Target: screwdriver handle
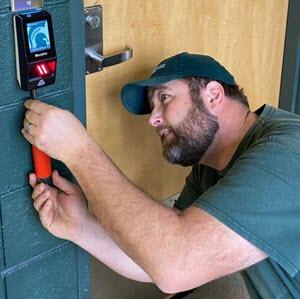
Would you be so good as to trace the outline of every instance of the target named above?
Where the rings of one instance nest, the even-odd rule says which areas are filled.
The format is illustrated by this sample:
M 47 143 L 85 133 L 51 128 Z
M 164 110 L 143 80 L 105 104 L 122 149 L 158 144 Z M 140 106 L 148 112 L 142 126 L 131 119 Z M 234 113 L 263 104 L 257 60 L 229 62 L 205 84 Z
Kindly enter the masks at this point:
M 32 151 L 34 166 L 35 173 L 37 177 L 38 182 L 40 183 L 42 182 L 49 185 L 52 185 L 52 181 L 51 176 L 52 175 L 51 158 L 43 152 L 34 146 L 32 146 Z
M 52 176 L 51 158 L 43 152 L 34 146 L 32 146 L 32 153 L 35 172 L 35 173 L 37 177 L 37 181 L 40 183 L 42 182 L 49 185 L 52 185 L 52 179 L 51 174 Z M 36 89 L 32 89 L 31 91 L 30 89 L 30 94 L 31 98 L 35 99 L 37 98 Z

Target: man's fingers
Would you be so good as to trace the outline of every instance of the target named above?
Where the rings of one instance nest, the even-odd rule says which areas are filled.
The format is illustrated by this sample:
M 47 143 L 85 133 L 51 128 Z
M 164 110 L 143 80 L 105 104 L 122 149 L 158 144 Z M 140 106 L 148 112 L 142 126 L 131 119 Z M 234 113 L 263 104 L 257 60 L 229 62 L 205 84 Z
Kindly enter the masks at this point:
M 40 212 L 39 213 L 41 218 L 42 218 L 48 215 L 49 213 L 49 212 L 53 206 L 53 201 L 52 203 L 51 199 L 48 199 L 45 203 L 40 210 Z
M 32 196 L 31 196 L 35 201 L 39 195 L 43 192 L 47 190 L 46 185 L 43 183 L 36 185 L 36 187 L 34 189 L 32 193 Z
M 49 199 L 50 200 L 47 200 L 40 210 L 39 212 L 39 216 L 42 224 L 46 229 L 49 229 L 53 220 L 54 214 L 53 206 L 53 202 Z
M 28 134 L 32 136 L 34 136 L 36 133 L 36 127 L 37 129 L 36 125 L 35 125 L 31 123 L 26 119 L 24 119 L 23 123 L 24 129 L 26 132 Z
M 30 173 L 29 176 L 29 183 L 32 188 L 36 188 L 35 187 L 37 183 L 37 178 L 35 174 L 34 173 Z
M 30 122 L 25 118 L 23 122 L 23 126 L 25 130 L 26 128 L 30 123 Z
M 67 193 L 72 194 L 75 192 L 73 191 L 78 191 L 76 186 L 72 183 L 59 175 L 58 171 L 54 170 L 52 175 L 52 179 L 54 186 L 55 186 L 63 191 Z
M 34 112 L 30 110 L 27 110 L 25 113 L 25 121 L 26 119 L 29 123 L 34 124 L 38 124 L 41 118 L 41 114 Z
M 50 196 L 50 191 L 48 190 L 42 193 L 34 200 L 34 204 L 33 204 L 35 209 L 39 212 L 40 212 L 40 210 L 47 200 L 49 200 Z
M 40 114 L 48 110 L 48 109 L 52 106 L 35 99 L 30 99 L 32 100 L 27 100 L 24 104 L 24 106 L 28 109 L 32 111 Z
M 21 131 L 25 139 L 30 143 L 34 145 L 39 148 L 39 146 L 40 145 L 36 144 L 34 136 L 30 134 L 33 134 L 33 130 L 34 129 L 30 128 L 26 130 L 25 129 L 24 127 Z

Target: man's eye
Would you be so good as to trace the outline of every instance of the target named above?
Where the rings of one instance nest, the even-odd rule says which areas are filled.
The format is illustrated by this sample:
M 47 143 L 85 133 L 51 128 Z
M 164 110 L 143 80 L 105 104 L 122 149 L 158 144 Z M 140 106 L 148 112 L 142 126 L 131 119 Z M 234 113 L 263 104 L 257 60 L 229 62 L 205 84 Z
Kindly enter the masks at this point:
M 166 94 L 162 94 L 160 97 L 160 101 L 162 102 L 166 101 L 169 97 L 170 99 L 170 95 Z

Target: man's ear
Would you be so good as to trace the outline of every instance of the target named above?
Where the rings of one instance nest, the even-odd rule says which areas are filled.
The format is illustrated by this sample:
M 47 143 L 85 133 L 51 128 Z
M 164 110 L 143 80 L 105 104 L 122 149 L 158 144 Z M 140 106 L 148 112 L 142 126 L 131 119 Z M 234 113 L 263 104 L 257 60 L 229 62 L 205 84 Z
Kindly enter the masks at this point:
M 219 107 L 223 102 L 225 93 L 224 92 L 223 86 L 218 82 L 216 81 L 210 81 L 206 86 L 205 90 L 206 98 L 206 102 L 207 108 L 212 111 Z

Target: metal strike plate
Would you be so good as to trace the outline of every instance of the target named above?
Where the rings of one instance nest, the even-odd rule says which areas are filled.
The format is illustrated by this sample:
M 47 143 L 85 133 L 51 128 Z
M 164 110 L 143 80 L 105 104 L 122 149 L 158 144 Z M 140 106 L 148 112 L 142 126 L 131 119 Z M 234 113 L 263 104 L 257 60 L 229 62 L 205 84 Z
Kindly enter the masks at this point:
M 133 51 L 131 48 L 127 47 L 125 51 L 113 55 L 105 56 L 103 54 L 103 9 L 101 5 L 92 6 L 84 8 L 85 22 L 85 49 L 86 71 L 86 75 L 103 70 L 104 67 L 106 67 L 121 63 L 133 57 Z
M 100 55 L 103 55 L 103 27 L 102 10 L 102 6 L 99 5 L 95 6 L 87 7 L 84 9 L 85 23 L 85 40 L 86 74 L 90 74 L 102 70 L 102 68 L 99 64 L 95 63 L 93 59 L 86 53 L 90 51 L 94 51 Z
M 42 0 L 11 0 L 11 8 L 12 12 L 26 11 L 29 10 L 43 8 L 44 4 L 44 1 Z

